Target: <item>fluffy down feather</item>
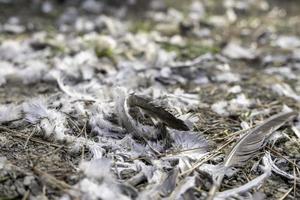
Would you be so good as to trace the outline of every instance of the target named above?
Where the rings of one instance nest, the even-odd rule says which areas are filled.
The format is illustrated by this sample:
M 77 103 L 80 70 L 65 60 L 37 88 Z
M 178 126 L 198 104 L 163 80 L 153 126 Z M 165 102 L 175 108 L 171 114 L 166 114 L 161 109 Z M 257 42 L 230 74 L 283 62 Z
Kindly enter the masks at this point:
M 49 137 L 53 135 L 54 139 L 58 140 L 62 140 L 65 138 L 65 134 L 66 129 L 65 125 L 66 121 L 66 117 L 60 112 L 54 109 L 49 109 L 46 100 L 42 98 L 37 98 L 23 104 L 23 111 L 25 114 L 25 120 L 32 124 L 39 124 L 39 125 L 44 131 L 46 137 Z
M 21 107 L 13 104 L 3 104 L 1 105 L 0 106 L 0 124 L 3 123 L 13 121 L 19 119 L 21 116 Z

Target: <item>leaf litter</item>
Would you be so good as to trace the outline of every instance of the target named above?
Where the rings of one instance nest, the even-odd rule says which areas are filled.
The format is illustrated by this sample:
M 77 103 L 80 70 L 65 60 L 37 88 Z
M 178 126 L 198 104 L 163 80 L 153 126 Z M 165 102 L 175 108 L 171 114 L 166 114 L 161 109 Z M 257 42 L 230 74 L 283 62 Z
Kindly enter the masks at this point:
M 262 0 L 256 3 L 236 0 L 222 3 L 203 1 L 190 1 L 185 5 L 153 0 L 145 3 L 127 1 L 118 6 L 111 2 L 91 0 L 75 2 L 72 7 L 69 3 L 47 1 L 34 3 L 45 16 L 36 21 L 32 13 L 21 13 L 27 16 L 23 18 L 9 11 L 14 6 L 14 1 L 0 2 L 7 9 L 3 15 L 10 15 L 10 19 L 0 16 L 0 30 L 3 34 L 0 38 L 0 145 L 0 197 L 11 199 L 108 199 L 230 199 L 299 198 L 299 126 L 299 37 L 296 30 L 291 31 L 289 27 L 298 27 L 293 14 L 287 15 L 281 5 Z M 266 26 L 261 26 L 265 21 L 269 21 Z M 52 22 L 46 19 L 52 15 Z

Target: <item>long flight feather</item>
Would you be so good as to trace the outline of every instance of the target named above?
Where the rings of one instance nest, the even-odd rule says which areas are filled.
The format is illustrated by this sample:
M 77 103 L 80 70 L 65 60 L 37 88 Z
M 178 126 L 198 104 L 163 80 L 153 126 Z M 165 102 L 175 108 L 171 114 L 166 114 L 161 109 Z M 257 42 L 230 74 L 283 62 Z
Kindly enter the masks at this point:
M 251 130 L 242 137 L 234 146 L 226 158 L 225 157 L 224 167 L 227 168 L 234 166 L 241 166 L 245 164 L 248 160 L 254 156 L 257 151 L 263 147 L 265 139 L 272 133 L 279 128 L 286 122 L 290 120 L 299 114 L 293 111 L 289 111 L 291 112 L 286 112 L 277 114 L 271 117 L 264 122 L 262 124 Z M 215 194 L 219 188 L 224 176 L 224 172 L 218 176 L 216 181 L 210 190 L 208 200 L 214 199 Z

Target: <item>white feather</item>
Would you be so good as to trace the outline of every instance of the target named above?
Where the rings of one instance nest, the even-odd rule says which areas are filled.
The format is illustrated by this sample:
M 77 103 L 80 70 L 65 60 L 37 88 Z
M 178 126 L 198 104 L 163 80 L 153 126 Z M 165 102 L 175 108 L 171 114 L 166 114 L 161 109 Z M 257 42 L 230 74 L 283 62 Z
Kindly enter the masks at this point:
M 43 79 L 44 76 L 49 67 L 44 63 L 40 61 L 34 60 L 30 60 L 25 63 L 26 67 L 23 69 L 16 71 L 15 75 L 20 79 L 21 79 L 24 84 L 36 83 L 37 82 Z
M 64 83 L 65 79 L 61 72 L 57 71 L 52 71 L 51 74 L 56 80 L 60 89 L 69 96 L 74 98 L 78 100 L 85 100 L 92 101 L 96 101 L 96 99 L 94 96 L 83 91 L 79 91 L 78 86 L 77 88 L 67 85 Z
M 292 98 L 297 101 L 299 102 L 300 100 L 300 95 L 296 94 L 294 90 L 287 84 L 285 83 L 280 83 L 282 84 L 276 83 L 278 84 L 275 84 L 271 86 L 272 90 L 278 94 L 279 95 L 288 97 Z
M 100 180 L 105 178 L 110 180 L 112 177 L 110 173 L 110 169 L 111 163 L 109 159 L 105 158 L 97 158 L 99 159 L 94 159 L 90 161 L 82 161 L 79 167 L 84 173 L 87 177 L 96 179 Z
M 74 190 L 70 191 L 71 194 L 75 192 L 74 196 L 76 196 L 83 200 L 96 200 L 100 199 L 105 200 L 111 200 L 115 199 L 122 200 L 129 200 L 131 199 L 121 193 L 119 188 L 115 185 L 111 183 L 104 182 L 100 184 L 97 182 L 93 180 L 87 178 L 83 178 L 79 183 L 74 186 Z M 80 193 L 78 196 L 78 192 Z
M 44 130 L 45 136 L 49 137 L 53 134 L 54 139 L 59 140 L 63 140 L 65 137 L 65 133 L 66 129 L 65 125 L 66 121 L 66 117 L 60 112 L 54 109 L 49 109 L 46 100 L 43 98 L 37 98 L 23 104 L 23 110 L 25 114 L 25 120 L 29 122 L 30 123 L 35 124 L 39 123 L 40 127 Z
M 13 104 L 3 104 L 1 105 L 0 106 L 0 124 L 4 122 L 7 122 L 19 119 L 21 116 L 21 107 Z
M 187 190 L 196 186 L 196 177 L 194 176 L 189 176 L 178 183 L 176 188 L 173 192 L 170 197 L 170 199 L 174 199 L 177 200 L 182 199 L 182 196 Z
M 278 168 L 275 163 L 272 159 L 270 154 L 268 151 L 265 156 L 267 158 L 268 162 L 271 166 L 272 171 L 277 174 L 291 180 L 295 180 L 299 182 L 300 182 L 300 178 L 290 174 Z
M 25 114 L 25 120 L 26 120 L 31 123 L 37 123 L 40 119 L 45 118 L 47 117 L 48 113 L 48 105 L 45 99 L 46 98 L 35 98 L 37 99 L 33 99 L 29 102 L 27 102 L 23 103 L 23 110 Z
M 172 145 L 175 152 L 174 156 L 170 156 L 174 158 L 187 157 L 194 160 L 199 159 L 207 154 L 208 146 L 208 144 L 205 138 L 197 132 L 187 131 L 180 131 L 172 129 L 170 129 L 171 131 L 171 136 L 174 142 Z M 178 152 L 180 153 L 176 153 L 176 152 Z
M 15 72 L 16 74 L 17 69 L 13 66 L 14 65 L 10 63 L 5 61 L 0 61 L 0 86 L 6 83 L 9 76 L 14 74 Z

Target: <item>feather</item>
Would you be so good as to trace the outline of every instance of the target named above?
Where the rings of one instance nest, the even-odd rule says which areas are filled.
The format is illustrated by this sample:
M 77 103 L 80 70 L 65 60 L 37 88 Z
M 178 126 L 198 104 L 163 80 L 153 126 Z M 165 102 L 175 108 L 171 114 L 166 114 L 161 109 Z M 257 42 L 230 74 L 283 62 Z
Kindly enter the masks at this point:
M 104 181 L 100 182 L 93 179 L 85 178 L 80 181 L 80 182 L 73 186 L 72 190 L 68 191 L 71 197 L 75 196 L 83 200 L 96 200 L 100 199 L 105 200 L 110 200 L 114 199 L 123 200 L 130 200 L 130 198 L 121 193 L 121 191 L 118 185 L 111 180 L 112 181 Z
M 241 186 L 233 189 L 231 189 L 218 193 L 215 198 L 216 200 L 221 199 L 219 200 L 225 199 L 232 196 L 243 194 L 250 190 L 251 189 L 259 186 L 270 176 L 271 176 L 272 167 L 270 161 L 268 157 L 269 153 L 267 151 L 265 155 L 263 158 L 263 162 L 264 166 L 261 167 L 263 171 L 263 174 L 250 181 L 244 185 Z
M 170 157 L 178 158 L 183 157 L 187 157 L 191 159 L 198 159 L 203 156 L 206 155 L 209 146 L 207 141 L 201 134 L 197 132 L 187 131 L 180 131 L 172 129 L 171 130 L 171 137 L 173 141 L 172 148 L 175 151 L 176 155 Z M 176 153 L 176 152 L 180 152 L 181 153 Z
M 269 163 L 270 163 L 272 171 L 277 174 L 281 176 L 291 180 L 295 180 L 299 182 L 300 182 L 300 178 L 290 174 L 278 168 L 275 163 L 272 159 L 270 154 L 268 151 L 266 154 L 266 158 L 267 158 Z
M 179 169 L 175 168 L 167 172 L 163 172 L 162 170 L 158 170 L 152 171 L 151 178 L 152 179 L 147 178 L 149 183 L 151 183 L 145 191 L 141 193 L 140 198 L 141 199 L 161 199 L 162 197 L 166 197 L 170 195 L 172 193 L 176 186 L 176 182 L 178 174 L 178 170 Z M 138 181 L 140 182 L 145 179 L 145 173 L 143 174 L 140 173 L 135 176 Z
M 178 174 L 178 170 L 179 169 L 175 168 L 171 170 L 167 173 L 167 176 L 158 189 L 161 196 L 164 197 L 168 196 L 172 193 L 176 186 L 176 182 Z
M 176 129 L 185 131 L 189 130 L 188 126 L 181 120 L 177 118 L 169 112 L 164 108 L 163 107 L 153 103 L 153 101 L 149 98 L 133 94 L 130 94 L 128 98 L 128 104 L 131 108 L 136 106 L 144 110 L 152 116 L 158 118 L 165 123 L 170 127 Z
M 25 62 L 26 67 L 17 71 L 16 71 L 15 75 L 20 79 L 21 79 L 24 84 L 36 83 L 43 79 L 44 75 L 45 75 L 47 70 L 49 69 L 48 65 L 41 61 L 35 60 L 30 60 Z
M 211 180 L 216 181 L 218 177 L 222 174 L 225 174 L 226 176 L 226 177 L 230 178 L 234 175 L 240 170 L 236 168 L 232 168 L 226 169 L 222 164 L 218 164 L 216 165 L 204 163 L 199 168 L 198 167 L 199 171 L 204 172 L 209 175 L 213 179 Z
M 105 158 L 97 158 L 99 159 L 94 159 L 90 161 L 82 161 L 80 164 L 79 168 L 83 171 L 86 176 L 90 178 L 94 178 L 100 180 L 105 178 L 106 179 L 110 179 L 112 178 L 110 172 L 111 162 L 109 159 Z
M 271 87 L 274 92 L 281 96 L 284 96 L 289 97 L 299 102 L 300 100 L 300 95 L 297 94 L 288 84 L 284 83 L 280 84 L 278 83 L 271 86 Z
M 91 116 L 89 120 L 89 123 L 92 129 L 92 132 L 96 132 L 99 135 L 103 136 L 107 136 L 115 138 L 121 138 L 124 134 L 122 133 L 124 133 L 123 129 L 115 125 L 109 121 L 105 119 L 105 117 L 103 113 L 98 113 L 96 114 Z
M 40 119 L 45 118 L 47 117 L 48 113 L 48 105 L 45 99 L 46 98 L 35 98 L 37 99 L 33 99 L 29 102 L 25 102 L 23 105 L 23 111 L 25 114 L 25 120 L 33 124 L 37 123 Z
M 13 104 L 3 104 L 1 105 L 0 106 L 0 125 L 1 123 L 10 122 L 19 119 L 21 116 L 21 107 Z
M 58 140 L 62 140 L 65 138 L 65 134 L 66 128 L 65 126 L 66 118 L 63 113 L 60 112 L 54 109 L 49 109 L 46 100 L 43 98 L 37 98 L 23 104 L 23 111 L 25 114 L 25 120 L 32 124 L 36 124 L 39 123 L 40 127 L 44 130 L 45 136 L 50 137 L 53 133 L 54 139 Z
M 121 88 L 120 87 L 116 89 L 115 93 L 116 109 L 117 114 L 118 112 L 120 122 L 119 123 L 130 133 L 135 137 L 142 140 L 146 138 L 152 139 L 157 137 L 156 136 L 155 134 L 156 132 L 154 127 L 143 125 L 139 123 L 131 117 L 129 113 L 128 98 L 126 95 L 126 90 L 123 88 Z
M 179 182 L 177 186 L 168 199 L 173 199 L 177 200 L 182 199 L 182 195 L 188 191 L 190 189 L 196 186 L 196 177 L 194 176 L 190 176 L 186 178 Z
M 99 144 L 95 143 L 95 144 L 88 145 L 88 147 L 93 156 L 92 160 L 93 159 L 98 159 L 102 158 L 105 151 Z
M 0 61 L 0 86 L 2 86 L 2 85 L 7 83 L 9 76 L 11 76 L 15 74 L 16 72 L 17 74 L 18 69 L 14 67 L 15 66 L 11 63 L 6 61 Z
M 241 166 L 245 164 L 249 159 L 255 155 L 257 151 L 263 147 L 265 139 L 269 136 L 286 122 L 290 120 L 298 114 L 292 111 L 290 112 L 286 112 L 277 114 L 271 117 L 264 122 L 262 124 L 251 130 L 242 137 L 239 140 L 234 146 L 228 155 L 225 159 L 224 166 L 225 168 L 229 168 L 233 166 Z M 211 200 L 214 198 L 215 194 L 220 186 L 224 176 L 224 172 L 218 178 L 210 190 L 208 199 Z
M 65 80 L 66 78 L 60 73 L 62 72 L 57 71 L 53 71 L 51 74 L 56 80 L 59 87 L 63 92 L 69 96 L 74 98 L 77 99 L 91 101 L 96 101 L 97 99 L 93 96 L 89 94 L 86 93 L 86 91 L 80 91 L 80 90 L 76 88 L 65 84 Z
M 227 157 L 224 165 L 226 166 L 243 165 L 246 161 L 252 157 L 254 153 L 258 151 L 263 145 L 265 138 L 269 136 L 276 130 L 281 127 L 284 123 L 290 120 L 297 115 L 297 113 L 292 111 L 293 112 L 281 113 L 273 116 L 268 119 L 263 123 L 255 128 L 251 130 L 240 139 L 234 147 Z

